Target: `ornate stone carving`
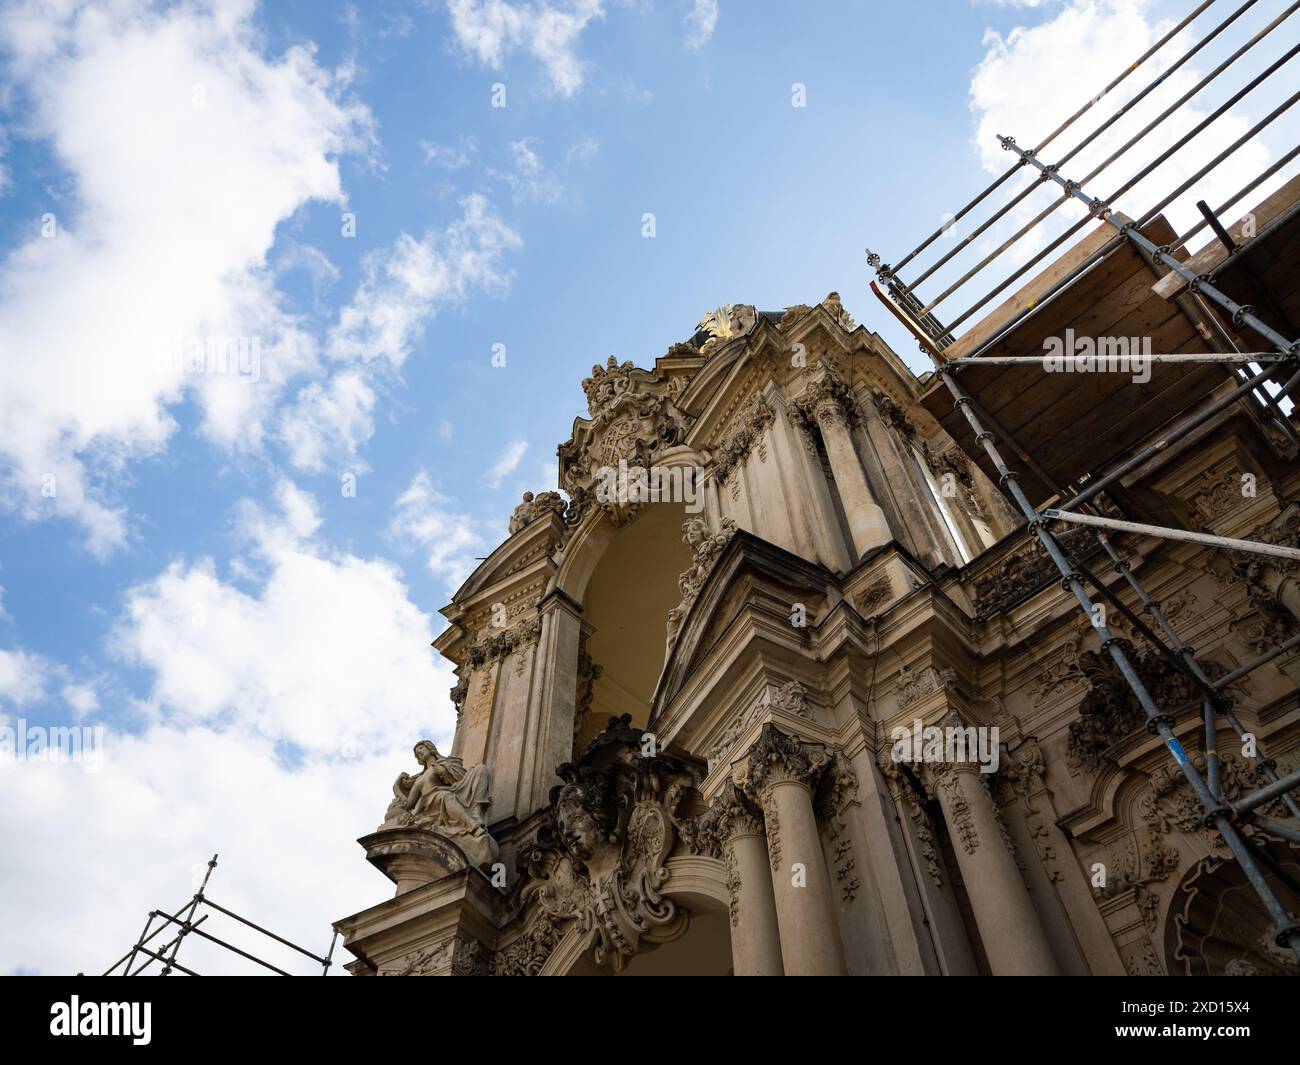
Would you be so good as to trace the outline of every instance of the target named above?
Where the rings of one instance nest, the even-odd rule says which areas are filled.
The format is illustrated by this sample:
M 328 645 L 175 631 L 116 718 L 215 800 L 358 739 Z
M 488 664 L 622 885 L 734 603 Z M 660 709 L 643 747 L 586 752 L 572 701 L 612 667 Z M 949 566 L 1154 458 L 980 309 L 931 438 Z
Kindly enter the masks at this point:
M 1080 765 L 1089 770 L 1097 770 L 1108 747 L 1145 725 L 1146 716 L 1135 695 L 1111 658 L 1098 652 L 1085 651 L 1079 657 L 1080 668 L 1090 687 L 1080 706 L 1078 717 L 1070 723 L 1067 751 L 1072 765 Z M 1197 704 L 1200 698 L 1199 690 L 1185 674 L 1176 668 L 1163 656 L 1153 652 L 1143 655 L 1129 655 L 1136 672 L 1158 706 L 1170 713 Z M 1211 660 L 1199 663 L 1211 680 L 1228 672 Z
M 680 812 L 685 796 L 691 789 L 683 785 L 675 785 L 669 792 L 666 805 L 683 842 L 692 853 L 715 858 L 723 857 L 727 840 L 734 836 L 746 833 L 763 834 L 763 820 L 761 812 L 745 794 L 737 788 L 733 782 L 728 781 L 704 812 L 694 817 L 683 817 Z
M 431 741 L 421 740 L 414 747 L 415 758 L 422 768 L 418 774 L 401 773 L 394 783 L 392 800 L 380 829 L 404 827 L 421 828 L 455 842 L 471 863 L 484 868 L 497 859 L 497 843 L 487 831 L 485 813 L 491 802 L 489 773 L 485 766 L 465 767 L 460 758 L 441 756 Z
M 715 472 L 720 484 L 726 482 L 733 470 L 743 462 L 753 448 L 758 447 L 761 458 L 765 457 L 763 434 L 774 419 L 774 412 L 762 394 L 755 394 L 746 412 L 740 419 L 736 429 L 715 455 Z
M 533 521 L 547 513 L 562 513 L 565 508 L 565 502 L 558 492 L 548 491 L 535 495 L 530 492 L 525 492 L 521 502 L 514 510 L 508 524 L 508 531 L 512 535 Z
M 504 630 L 481 641 L 471 644 L 467 650 L 467 661 L 472 669 L 477 669 L 505 658 L 517 651 L 529 646 L 537 641 L 540 635 L 541 625 L 540 617 L 534 616 L 521 624 Z
M 1080 643 L 1078 639 L 1072 638 L 1065 643 L 1056 658 L 1048 663 L 1036 677 L 1031 692 L 1035 708 L 1083 683 L 1086 679 L 1079 663 Z
M 828 372 L 819 377 L 807 387 L 797 400 L 789 405 L 789 411 L 796 426 L 811 440 L 819 422 L 831 419 L 843 421 L 849 428 L 854 428 L 861 424 L 861 408 L 850 386 L 836 374 Z
M 612 355 L 605 367 L 593 366 L 592 375 L 583 382 L 591 418 L 576 420 L 572 438 L 559 446 L 560 486 L 571 496 L 565 519 L 569 525 L 577 525 L 594 506 L 603 510 L 619 525 L 631 519 L 643 504 L 598 499 L 598 489 L 603 480 L 601 470 L 618 470 L 620 461 L 649 470 L 660 452 L 683 441 L 690 420 L 673 404 L 669 381 L 627 362 L 619 364 Z
M 467 674 L 458 678 L 457 682 L 450 690 L 450 696 L 455 708 L 456 715 L 458 722 L 461 716 L 465 699 L 467 695 L 469 686 L 469 676 Z
M 1207 528 L 1219 519 L 1246 505 L 1250 500 L 1242 492 L 1242 474 L 1234 465 L 1209 471 L 1187 490 L 1186 495 L 1192 511 L 1192 517 L 1202 528 Z
M 723 759 L 743 732 L 755 720 L 771 710 L 779 710 L 812 720 L 813 714 L 807 700 L 807 690 L 798 680 L 791 680 L 779 686 L 774 694 L 737 713 L 710 752 L 708 760 L 711 767 Z
M 926 863 L 928 874 L 936 887 L 943 887 L 942 870 L 935 840 L 925 808 L 925 799 L 901 765 L 890 756 L 887 747 L 881 754 L 878 764 L 888 785 L 895 804 L 903 808 L 915 825 L 917 841 L 921 857 Z
M 917 672 L 905 666 L 899 674 L 896 690 L 897 707 L 901 712 L 925 697 L 949 686 L 955 681 L 955 671 L 950 668 L 936 669 L 932 666 L 927 666 Z
M 663 863 L 675 842 L 674 823 L 664 799 L 673 785 L 692 786 L 694 781 L 686 765 L 667 755 L 643 756 L 642 730 L 631 727 L 629 714 L 611 721 L 576 762 L 563 764 L 556 770 L 563 783 L 555 787 L 536 839 L 521 852 L 520 861 L 529 876 L 522 897 L 558 923 L 572 921 L 594 946 L 596 963 L 621 970 L 643 939 L 658 941 L 676 936 L 686 919 L 662 892 L 669 875 Z
M 602 667 L 594 662 L 591 656 L 584 648 L 580 651 L 577 675 L 577 695 L 575 709 L 573 732 L 573 746 L 572 757 L 577 758 L 580 737 L 590 717 L 595 682 L 603 673 Z
M 736 523 L 731 518 L 722 518 L 719 533 L 711 534 L 706 520 L 702 517 L 691 517 L 683 525 L 683 541 L 692 549 L 693 559 L 691 566 L 679 578 L 679 588 L 683 597 L 679 605 L 670 611 L 667 626 L 667 641 L 669 650 L 675 641 L 681 624 L 726 544 L 730 541 L 737 531 Z
M 1232 551 L 1228 556 L 1232 575 L 1245 585 L 1248 599 L 1257 614 L 1243 628 L 1242 634 L 1257 654 L 1264 654 L 1300 631 L 1300 621 L 1280 603 L 1269 586 L 1271 578 L 1295 573 L 1300 564 L 1293 560 Z M 1255 527 L 1246 538 L 1257 542 L 1300 548 L 1300 505 L 1291 504 L 1274 520 Z
M 978 620 L 983 620 L 1016 604 L 1050 583 L 1060 581 L 1060 572 L 1045 551 L 1036 536 L 1006 558 L 994 569 L 974 579 L 974 597 Z M 1070 562 L 1084 561 L 1101 549 L 1092 530 L 1084 527 L 1077 527 L 1056 533 L 1056 538 Z
M 777 324 L 779 329 L 783 331 L 787 329 L 812 309 L 809 305 L 801 304 L 796 304 L 784 308 L 782 315 Z
M 771 786 L 784 781 L 798 781 L 814 789 L 823 772 L 832 764 L 832 757 L 822 744 L 807 743 L 787 734 L 769 722 L 764 726 L 758 738 L 746 757 L 746 778 L 745 791 L 753 797 L 760 796 Z
M 915 427 L 899 405 L 888 394 L 872 389 L 871 394 L 872 405 L 884 423 L 909 443 L 913 441 L 917 432 Z
M 859 594 L 855 601 L 858 611 L 866 617 L 870 617 L 876 612 L 876 608 L 888 600 L 893 594 L 893 587 L 890 577 L 886 574 L 878 578 Z
M 980 842 L 968 801 L 965 795 L 960 776 L 962 771 L 945 764 L 935 765 L 927 763 L 928 781 L 946 797 L 944 805 L 951 835 L 967 854 L 973 854 L 978 848 Z
M 561 935 L 556 919 L 548 912 L 541 912 L 524 933 L 506 948 L 495 955 L 490 962 L 490 973 L 494 976 L 536 976 L 560 941 Z
M 836 879 L 840 885 L 843 902 L 854 901 L 861 883 L 853 872 L 855 865 L 852 841 L 846 832 L 844 813 L 855 801 L 859 782 L 848 760 L 841 751 L 835 751 L 831 764 L 823 775 L 817 802 L 818 812 L 826 824 L 832 848 L 832 865 Z

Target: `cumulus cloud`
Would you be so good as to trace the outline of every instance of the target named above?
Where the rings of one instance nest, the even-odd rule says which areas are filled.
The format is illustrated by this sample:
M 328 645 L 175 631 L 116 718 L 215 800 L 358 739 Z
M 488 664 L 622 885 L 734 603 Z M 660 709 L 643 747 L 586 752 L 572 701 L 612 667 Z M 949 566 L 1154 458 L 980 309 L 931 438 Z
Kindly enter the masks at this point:
M 484 196 L 475 194 L 462 200 L 460 218 L 441 232 L 428 232 L 419 240 L 403 232 L 391 247 L 366 256 L 362 280 L 351 301 L 342 310 L 325 346 L 328 358 L 339 367 L 327 381 L 313 381 L 302 389 L 282 416 L 280 435 L 289 450 L 290 461 L 299 468 L 319 472 L 333 462 L 360 469 L 357 450 L 372 437 L 377 383 L 389 372 L 400 368 L 440 307 L 462 300 L 473 289 L 504 291 L 510 278 L 499 262 L 505 253 L 523 246 L 518 234 L 503 222 Z
M 41 656 L 18 650 L 0 650 L 0 700 L 16 707 L 23 707 L 44 698 L 48 665 Z
M 711 39 L 717 24 L 719 13 L 717 0 L 691 0 L 691 5 L 684 19 L 687 29 L 686 43 L 688 48 L 697 49 L 702 48 Z
M 178 907 L 194 893 L 213 852 L 221 855 L 209 886 L 210 898 L 323 956 L 330 945 L 330 922 L 390 897 L 393 886 L 370 866 L 352 840 L 378 827 L 397 771 L 413 766 L 409 738 L 392 729 L 392 743 L 347 760 L 310 759 L 293 768 L 285 767 L 274 742 L 265 735 L 229 728 L 159 724 L 138 735 L 109 729 L 104 738 L 101 766 L 93 773 L 69 764 L 23 764 L 0 771 L 0 833 L 6 841 L 6 861 L 0 864 L 0 897 L 24 919 L 6 921 L 0 929 L 0 971 L 45 974 L 99 973 L 130 950 L 150 909 Z M 321 967 L 213 912 L 204 929 L 299 975 L 318 975 Z M 191 935 L 177 959 L 200 974 L 264 973 L 262 969 Z M 333 972 L 351 957 L 339 947 Z M 372 705 L 357 712 L 383 713 Z
M 503 70 L 508 53 L 523 49 L 544 67 L 552 91 L 565 96 L 573 96 L 582 87 L 586 65 L 577 55 L 576 48 L 582 32 L 592 19 L 603 16 L 601 0 L 538 0 L 532 3 L 512 2 L 505 0 L 449 0 L 448 6 L 455 41 L 463 51 L 494 70 Z
M 283 307 L 265 261 L 278 225 L 310 201 L 342 202 L 337 156 L 368 144 L 369 113 L 344 101 L 345 82 L 319 66 L 310 47 L 295 47 L 273 59 L 263 54 L 246 4 L 155 6 L 123 2 L 80 5 L 19 4 L 0 17 L 0 48 L 7 62 L 11 99 L 25 117 L 24 135 L 46 139 L 71 179 L 72 201 L 51 201 L 42 235 L 17 248 L 0 265 L 0 351 L 40 352 L 40 357 L 0 361 L 0 480 L 27 517 L 60 514 L 83 524 L 90 549 L 103 556 L 124 543 L 129 532 L 123 507 L 92 487 L 133 458 L 162 450 L 175 427 L 168 408 L 192 393 L 204 411 L 204 431 L 225 448 L 256 448 L 281 388 L 316 363 L 315 345 Z M 204 338 L 240 338 L 260 345 L 259 374 L 187 373 L 176 351 Z
M 403 232 L 390 249 L 367 257 L 363 280 L 350 304 L 341 311 L 338 323 L 328 339 L 329 355 L 335 359 L 369 361 L 383 357 L 399 368 L 440 303 L 463 298 L 472 287 L 501 290 L 509 280 L 498 264 L 502 253 L 523 246 L 518 234 L 504 223 L 483 195 L 475 194 L 462 200 L 462 217 L 441 234 L 427 233 L 419 240 Z
M 284 480 L 279 486 L 275 510 L 245 502 L 238 527 L 250 542 L 250 571 L 265 574 L 260 586 L 250 590 L 221 578 L 212 559 L 177 561 L 152 580 L 132 588 L 112 642 L 116 653 L 128 663 L 149 669 L 154 676 L 146 707 L 155 719 L 183 725 L 237 727 L 316 756 L 342 756 L 374 748 L 390 736 L 412 734 L 434 723 L 445 733 L 452 724 L 450 705 L 444 694 L 454 681 L 450 669 L 434 660 L 428 648 L 434 634 L 430 617 L 411 603 L 400 571 L 387 561 L 331 552 L 314 539 L 321 521 L 314 497 Z
M 441 580 L 449 591 L 454 591 L 477 565 L 473 552 L 484 547 L 484 540 L 470 517 L 457 511 L 451 501 L 436 490 L 426 472 L 420 471 L 395 503 L 393 517 L 389 527 L 390 534 L 407 546 L 421 551 L 426 557 L 428 570 Z
M 14 763 L 0 771 L 0 837 L 6 840 L 6 861 L 0 864 L 0 897 L 25 918 L 0 927 L 0 963 L 6 971 L 61 973 L 101 971 L 129 949 L 149 908 L 177 906 L 194 891 L 213 851 L 222 858 L 209 890 L 213 898 L 320 954 L 329 947 L 329 922 L 390 896 L 392 888 L 349 842 L 379 825 L 396 772 L 412 766 L 411 745 L 423 735 L 449 747 L 455 716 L 447 693 L 455 676 L 432 655 L 433 619 L 411 603 L 400 572 L 388 562 L 330 550 L 320 539 L 321 515 L 312 495 L 283 479 L 270 506 L 244 502 L 235 525 L 248 551 L 240 582 L 222 579 L 213 560 L 177 561 L 159 575 L 130 588 L 112 637 L 113 652 L 151 678 L 139 730 L 107 724 L 98 765 Z M 10 695 L 29 700 L 71 671 L 37 656 L 0 651 L 0 683 Z M 206 928 L 296 973 L 310 974 L 314 963 L 259 939 L 217 915 Z M 202 973 L 256 972 L 256 968 L 192 939 L 179 960 Z M 74 710 L 94 715 L 99 698 L 86 685 L 69 679 L 61 693 Z

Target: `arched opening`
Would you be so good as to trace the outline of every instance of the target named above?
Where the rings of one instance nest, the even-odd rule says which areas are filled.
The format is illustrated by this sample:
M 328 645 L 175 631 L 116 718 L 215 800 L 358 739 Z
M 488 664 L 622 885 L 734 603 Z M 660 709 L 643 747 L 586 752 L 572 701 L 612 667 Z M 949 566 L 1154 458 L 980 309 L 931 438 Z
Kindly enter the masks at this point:
M 682 526 L 687 516 L 682 503 L 658 502 L 646 504 L 635 519 L 611 535 L 582 595 L 586 654 L 594 668 L 582 719 L 578 724 L 576 749 L 580 751 L 611 715 L 632 714 L 632 724 L 643 728 L 649 719 L 650 702 L 665 660 L 667 616 L 682 598 L 677 579 L 689 568 L 692 553 L 682 540 Z
M 1169 975 L 1296 975 L 1298 971 L 1293 952 L 1274 943 L 1273 924 L 1238 863 L 1228 858 L 1212 856 L 1201 859 L 1185 875 L 1172 900 L 1165 932 L 1166 963 Z M 1265 870 L 1265 880 L 1291 914 L 1300 909 L 1300 893 L 1294 889 L 1300 882 L 1300 854 L 1281 842 L 1260 840 L 1273 868 Z
M 666 892 L 689 918 L 680 935 L 660 943 L 641 940 L 635 956 L 628 959 L 618 976 L 733 976 L 730 920 L 724 876 L 719 863 L 695 857 L 669 859 L 668 868 L 675 871 L 677 887 L 672 880 Z M 576 976 L 615 975 L 610 967 L 596 966 L 591 948 L 581 952 L 565 950 L 563 943 L 549 964 L 553 974 Z

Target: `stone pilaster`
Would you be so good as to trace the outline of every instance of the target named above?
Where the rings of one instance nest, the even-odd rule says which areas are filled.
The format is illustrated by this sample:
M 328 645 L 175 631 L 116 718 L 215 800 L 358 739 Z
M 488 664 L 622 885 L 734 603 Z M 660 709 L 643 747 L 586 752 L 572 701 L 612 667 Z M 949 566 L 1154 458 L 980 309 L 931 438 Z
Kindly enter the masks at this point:
M 976 762 L 927 763 L 925 776 L 927 788 L 937 794 L 988 961 L 994 975 L 1058 975 L 1058 969 L 1045 934 L 998 820 L 991 796 L 984 785 Z
M 812 412 L 821 432 L 827 455 L 849 526 L 854 549 L 859 557 L 876 547 L 889 542 L 892 538 L 886 516 L 872 494 L 851 435 L 845 402 L 852 402 L 841 389 L 833 387 L 829 378 L 817 384 L 812 400 Z
M 813 789 L 821 773 L 831 764 L 831 757 L 823 746 L 801 742 L 768 723 L 747 756 L 745 790 L 763 809 L 783 965 L 785 975 L 844 975 L 846 968 L 829 873 L 822 850 L 813 803 Z

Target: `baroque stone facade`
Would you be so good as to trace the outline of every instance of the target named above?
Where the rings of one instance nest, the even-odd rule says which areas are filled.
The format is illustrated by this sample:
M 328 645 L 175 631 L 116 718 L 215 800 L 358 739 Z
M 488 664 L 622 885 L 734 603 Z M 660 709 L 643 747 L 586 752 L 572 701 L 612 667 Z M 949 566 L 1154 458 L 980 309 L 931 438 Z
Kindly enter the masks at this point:
M 1290 972 L 1177 767 L 1051 561 L 965 444 L 948 435 L 923 401 L 927 384 L 831 295 L 819 303 L 765 312 L 743 303 L 716 308 L 648 369 L 611 357 L 581 382 L 587 409 L 559 450 L 559 490 L 524 495 L 501 543 L 442 611 L 449 624 L 434 646 L 456 666 L 457 731 L 450 756 L 422 743 L 419 774 L 399 776 L 384 825 L 361 840 L 369 860 L 396 884 L 396 895 L 337 923 L 358 975 L 756 974 L 1114 974 Z M 1157 600 L 1159 616 L 1212 681 L 1300 632 L 1300 574 L 1291 562 L 1118 536 L 1112 544 Z M 1133 473 L 1115 496 L 1218 534 L 1297 545 L 1300 463 L 1243 408 L 1224 411 L 1207 432 Z M 1300 763 L 1300 653 L 1292 651 L 1223 691 L 1251 744 L 1224 725 L 1216 743 L 1224 793 L 1230 800 Z M 1135 599 L 1090 529 L 1055 530 L 1069 563 L 1099 573 L 1133 614 L 1112 610 L 1107 625 L 1131 649 L 1138 674 L 1173 724 L 1193 764 L 1205 767 L 1200 690 L 1181 665 L 1145 643 L 1141 628 L 1158 620 Z M 996 760 L 899 756 L 894 733 L 918 728 L 991 737 Z M 656 499 L 599 492 L 603 472 L 622 463 L 658 472 L 671 491 Z M 1284 842 L 1249 829 L 1284 871 L 1300 865 Z M 1276 800 L 1264 813 L 1285 820 L 1290 811 Z

